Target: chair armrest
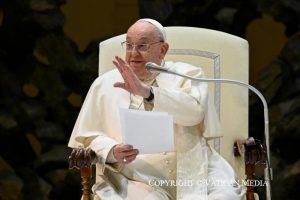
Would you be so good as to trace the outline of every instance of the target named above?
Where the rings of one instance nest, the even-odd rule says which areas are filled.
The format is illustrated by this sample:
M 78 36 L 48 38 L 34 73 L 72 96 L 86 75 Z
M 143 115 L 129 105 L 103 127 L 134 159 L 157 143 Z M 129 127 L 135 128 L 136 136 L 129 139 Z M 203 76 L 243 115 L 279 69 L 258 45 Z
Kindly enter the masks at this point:
M 234 144 L 234 154 L 236 157 L 240 156 L 244 157 L 245 165 L 246 183 L 250 182 L 255 179 L 255 165 L 258 163 L 265 163 L 266 159 L 266 152 L 264 147 L 260 141 L 256 140 L 252 137 L 251 137 L 244 140 L 237 140 Z M 249 200 L 254 200 L 258 199 L 257 194 L 255 194 L 254 189 L 254 185 L 253 187 L 250 183 L 249 186 L 247 183 L 246 199 Z
M 81 174 L 83 190 L 83 194 L 81 200 L 91 200 L 90 183 L 90 181 L 92 177 L 92 166 L 95 162 L 96 158 L 96 155 L 94 151 L 88 148 L 83 148 L 79 147 L 81 148 L 74 148 L 71 153 L 69 157 L 69 169 L 79 169 Z

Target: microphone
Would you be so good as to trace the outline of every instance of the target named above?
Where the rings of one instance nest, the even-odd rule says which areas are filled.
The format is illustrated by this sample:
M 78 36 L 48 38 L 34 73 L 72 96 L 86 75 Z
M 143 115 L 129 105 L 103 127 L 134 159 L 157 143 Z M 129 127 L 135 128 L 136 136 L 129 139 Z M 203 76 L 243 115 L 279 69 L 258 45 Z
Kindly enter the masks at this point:
M 269 123 L 268 108 L 266 100 L 260 91 L 259 91 L 254 87 L 246 83 L 237 80 L 227 79 L 219 79 L 201 78 L 197 78 L 193 77 L 170 70 L 155 63 L 151 62 L 147 62 L 144 67 L 149 71 L 155 71 L 159 72 L 172 74 L 176 75 L 195 81 L 213 82 L 228 83 L 238 85 L 247 88 L 253 92 L 259 97 L 263 104 L 264 108 L 264 132 L 266 148 L 267 152 L 266 161 L 266 167 L 264 171 L 265 179 L 266 183 L 266 199 L 269 200 L 271 199 L 271 187 L 270 182 L 272 179 L 272 169 L 270 165 L 269 144 Z
M 172 73 L 171 71 L 167 71 L 169 70 L 165 68 L 156 64 L 156 63 L 151 62 L 147 62 L 145 65 L 146 70 L 151 71 L 156 71 L 168 73 Z

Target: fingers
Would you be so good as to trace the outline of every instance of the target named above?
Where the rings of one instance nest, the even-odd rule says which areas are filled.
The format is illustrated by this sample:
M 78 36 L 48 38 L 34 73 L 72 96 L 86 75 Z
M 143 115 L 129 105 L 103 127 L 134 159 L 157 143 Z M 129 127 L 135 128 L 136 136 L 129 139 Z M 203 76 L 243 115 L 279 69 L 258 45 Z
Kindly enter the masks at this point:
M 131 162 L 135 159 L 138 154 L 139 153 L 137 149 L 133 149 L 132 145 L 128 145 L 118 144 L 120 145 L 116 145 L 113 149 L 113 153 L 116 160 L 121 163 L 126 163 L 126 164 Z
M 126 88 L 126 84 L 121 82 L 118 82 L 114 83 L 115 84 L 112 86 L 117 87 L 124 89 Z
M 130 87 L 128 83 L 118 82 L 116 82 L 116 84 L 115 82 L 113 86 L 116 87 L 117 87 L 127 90 L 128 92 L 132 92 L 130 90 Z
M 131 145 L 123 144 L 119 144 L 114 147 L 114 151 L 118 153 L 120 152 L 132 150 L 133 148 L 133 146 Z
M 135 161 L 135 159 L 137 155 L 136 153 L 135 155 L 127 156 L 124 157 L 122 161 L 122 162 L 126 164 L 132 162 L 134 159 Z
M 117 68 L 121 74 L 122 74 L 124 70 L 117 61 L 113 61 L 113 63 Z
M 120 72 L 122 75 L 126 70 L 130 70 L 130 68 L 126 62 L 121 58 L 117 56 L 115 56 L 115 60 L 113 62 L 114 64 Z
M 134 78 L 138 79 L 137 78 L 134 72 L 133 71 L 130 67 L 128 63 L 121 58 L 117 56 L 115 56 L 115 60 L 113 62 L 114 64 L 117 68 L 121 74 L 125 82 L 128 78 L 129 80 L 133 78 Z
M 115 87 L 121 88 L 133 94 L 143 96 L 143 97 L 148 95 L 146 94 L 145 96 L 145 87 L 134 72 L 132 68 L 121 58 L 117 56 L 116 56 L 114 61 L 113 62 L 119 71 L 122 77 L 123 77 L 124 83 L 120 82 L 115 83 L 114 86 Z
M 120 64 L 124 66 L 126 63 L 123 59 L 118 56 L 115 56 L 115 58 Z

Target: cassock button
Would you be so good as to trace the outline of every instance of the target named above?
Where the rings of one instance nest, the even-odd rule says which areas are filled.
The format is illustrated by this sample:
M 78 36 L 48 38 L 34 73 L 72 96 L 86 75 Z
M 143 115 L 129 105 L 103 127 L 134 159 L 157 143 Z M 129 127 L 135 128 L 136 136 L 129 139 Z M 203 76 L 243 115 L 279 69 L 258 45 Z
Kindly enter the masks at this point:
M 171 162 L 167 159 L 166 158 L 165 162 L 167 165 Z
M 161 153 L 164 155 L 165 155 L 168 153 L 166 152 Z
M 169 173 L 173 173 L 173 170 L 169 170 Z

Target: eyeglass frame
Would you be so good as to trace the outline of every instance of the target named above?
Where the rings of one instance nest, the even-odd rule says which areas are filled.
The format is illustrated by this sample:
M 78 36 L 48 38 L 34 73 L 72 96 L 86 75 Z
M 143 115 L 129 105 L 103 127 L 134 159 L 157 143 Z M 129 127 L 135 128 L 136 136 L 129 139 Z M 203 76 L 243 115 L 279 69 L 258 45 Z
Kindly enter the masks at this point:
M 147 44 L 148 43 L 142 44 L 133 44 L 129 43 L 126 41 L 125 41 L 121 43 L 122 49 L 126 50 L 127 51 L 131 51 L 135 48 L 136 50 L 140 52 L 144 52 L 148 51 L 151 46 L 152 45 L 164 42 L 165 41 L 161 40 L 156 42 L 155 42 Z M 145 45 L 146 45 L 147 48 L 144 50 L 139 49 L 142 48 L 144 44 Z M 128 49 L 128 44 L 131 45 L 131 49 Z

